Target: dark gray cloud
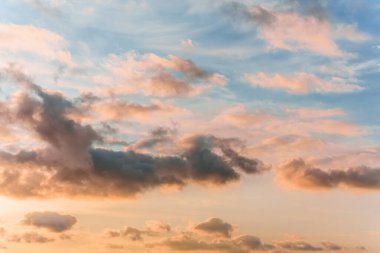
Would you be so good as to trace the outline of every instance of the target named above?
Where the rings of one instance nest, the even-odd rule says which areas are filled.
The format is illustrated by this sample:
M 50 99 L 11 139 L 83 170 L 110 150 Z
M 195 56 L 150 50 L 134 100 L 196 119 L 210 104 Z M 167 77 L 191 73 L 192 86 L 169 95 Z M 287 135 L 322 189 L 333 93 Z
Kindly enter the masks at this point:
M 197 231 L 199 231 L 204 232 L 208 234 L 217 235 L 225 237 L 231 237 L 231 233 L 232 233 L 234 229 L 232 225 L 228 223 L 223 221 L 222 219 L 216 218 L 211 218 L 207 220 L 198 224 L 193 228 Z
M 332 189 L 341 186 L 366 190 L 380 190 L 380 168 L 370 168 L 365 166 L 349 168 L 346 170 L 337 170 L 335 169 L 323 170 L 305 162 L 303 159 L 294 159 L 279 167 L 277 171 L 277 175 L 280 180 L 295 186 L 307 189 Z
M 171 143 L 175 137 L 177 133 L 176 129 L 173 129 L 165 127 L 158 127 L 152 131 L 149 137 L 145 139 L 140 140 L 133 144 L 133 148 L 138 149 L 149 149 L 154 148 L 158 145 L 167 143 Z
M 24 219 L 22 220 L 22 224 L 39 228 L 43 228 L 48 230 L 52 232 L 59 233 L 64 232 L 69 230 L 77 223 L 77 219 L 73 216 L 69 215 L 64 215 L 54 212 L 32 212 L 25 215 Z

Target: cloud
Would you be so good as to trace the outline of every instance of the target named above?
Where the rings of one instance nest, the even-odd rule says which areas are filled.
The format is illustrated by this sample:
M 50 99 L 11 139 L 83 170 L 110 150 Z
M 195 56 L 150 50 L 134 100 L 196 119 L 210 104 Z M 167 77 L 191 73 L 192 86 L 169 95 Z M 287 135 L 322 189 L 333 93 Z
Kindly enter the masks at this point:
M 280 108 L 276 114 L 263 111 L 250 112 L 244 105 L 237 105 L 223 111 L 215 117 L 214 121 L 219 124 L 228 124 L 237 127 L 241 131 L 241 129 L 249 129 L 251 134 L 254 131 L 258 131 L 262 134 L 269 134 L 271 137 L 281 135 L 304 135 L 306 136 L 314 133 L 318 133 L 327 135 L 350 136 L 359 136 L 367 133 L 366 127 L 356 125 L 341 119 L 341 115 L 342 111 L 338 109 L 306 108 Z
M 132 227 L 126 227 L 122 229 L 110 229 L 105 233 L 106 237 L 113 238 L 122 237 L 126 237 L 133 241 L 142 241 L 144 238 L 144 236 L 157 236 L 161 234 L 170 232 L 171 230 L 171 226 L 167 224 L 163 223 L 159 221 L 146 221 L 145 226 L 146 224 L 145 229 L 140 229 Z
M 70 53 L 65 49 L 67 46 L 67 42 L 60 35 L 42 28 L 29 25 L 5 24 L 0 22 L 0 35 L 2 39 L 0 42 L 0 52 L 7 56 L 11 54 L 16 55 L 25 54 L 42 57 L 48 60 L 58 61 L 58 62 L 70 67 L 74 66 Z
M 318 244 L 311 243 L 301 240 L 288 240 L 271 243 L 265 243 L 257 236 L 246 234 L 231 236 L 235 231 L 229 223 L 224 221 L 219 218 L 213 218 L 200 222 L 190 229 L 188 228 L 184 230 L 179 227 L 169 233 L 166 229 L 155 233 L 151 230 L 147 229 L 133 229 L 129 227 L 119 230 L 111 230 L 107 233 L 110 238 L 120 237 L 138 234 L 132 238 L 135 242 L 145 246 L 148 250 L 152 250 L 160 252 L 177 252 L 184 251 L 191 252 L 195 251 L 206 252 L 245 253 L 260 251 L 261 252 L 273 252 L 314 251 L 338 251 L 344 249 L 347 251 L 353 250 L 353 248 L 344 247 L 334 243 L 326 241 Z M 154 238 L 148 238 L 148 236 L 157 236 Z M 219 235 L 216 237 L 213 235 Z M 202 233 L 197 232 L 202 231 Z
M 4 151 L 0 153 L 2 166 L 0 170 L 0 194 L 21 198 L 32 197 L 46 198 L 69 196 L 118 197 L 131 197 L 151 189 L 168 186 L 182 187 L 190 183 L 197 183 L 205 185 L 222 185 L 239 180 L 242 172 L 249 174 L 257 174 L 266 171 L 267 167 L 261 161 L 240 156 L 227 139 L 219 138 L 212 136 L 194 136 L 187 140 L 187 147 L 178 149 L 175 154 L 164 156 L 157 156 L 139 153 L 134 150 L 120 151 L 93 146 L 97 143 L 102 144 L 103 138 L 92 126 L 83 124 L 70 118 L 72 112 L 78 110 L 72 102 L 59 93 L 49 92 L 34 84 L 31 79 L 19 70 L 11 68 L 1 74 L 10 77 L 19 84 L 22 90 L 14 95 L 8 103 L 13 116 L 11 122 L 33 134 L 41 147 L 30 150 L 21 148 L 17 151 L 12 152 Z
M 365 88 L 355 84 L 348 83 L 343 79 L 338 77 L 334 77 L 329 80 L 325 80 L 318 77 L 312 74 L 302 72 L 291 75 L 287 75 L 275 74 L 271 76 L 261 72 L 254 74 L 246 74 L 244 78 L 249 84 L 255 87 L 267 88 L 271 89 L 284 90 L 290 93 L 297 94 L 320 93 L 347 93 L 360 91 Z
M 322 251 L 325 249 L 323 248 L 318 246 L 314 246 L 306 242 L 302 241 L 285 241 L 287 242 L 282 242 L 278 243 L 279 246 L 283 248 L 288 250 L 301 251 Z
M 174 55 L 170 55 L 166 58 L 153 54 L 145 54 L 141 55 L 135 53 L 131 53 L 121 56 L 111 55 L 103 66 L 108 74 L 96 77 L 95 80 L 99 83 L 103 84 L 105 91 L 112 94 L 142 94 L 150 96 L 167 97 L 184 97 L 198 94 L 211 87 L 217 87 L 224 86 L 227 81 L 226 77 L 218 73 L 210 73 L 200 68 L 190 60 L 184 59 Z
M 365 166 L 349 168 L 345 170 L 340 170 L 334 169 L 324 170 L 314 166 L 306 162 L 302 159 L 295 159 L 285 163 L 278 168 L 276 177 L 280 182 L 299 188 L 310 190 L 327 190 L 337 188 L 342 186 L 354 189 L 363 190 L 380 190 L 380 169 L 367 167 Z
M 290 6 L 279 8 L 269 8 L 259 5 L 254 5 L 250 6 L 236 2 L 225 4 L 224 9 L 230 15 L 244 20 L 255 25 L 259 37 L 267 42 L 269 48 L 293 51 L 307 51 L 331 57 L 340 57 L 348 55 L 338 47 L 337 41 L 344 40 L 354 42 L 361 42 L 369 39 L 369 36 L 358 31 L 355 25 L 345 24 L 332 24 L 326 17 L 326 13 L 323 5 L 306 6 L 308 5 L 303 3 L 295 6 L 300 8 L 308 6 L 302 10 L 298 8 L 289 8 Z
M 77 223 L 77 219 L 73 216 L 69 215 L 63 215 L 58 213 L 52 212 L 33 212 L 25 215 L 24 219 L 22 220 L 22 224 L 30 226 L 33 226 L 37 228 L 44 228 L 52 232 L 58 233 L 65 232 L 69 230 Z
M 38 10 L 45 14 L 49 15 L 49 16 L 57 18 L 62 16 L 62 8 L 68 3 L 64 0 L 55 0 L 51 1 L 41 0 L 25 0 L 26 2 L 30 4 Z
M 184 49 L 191 49 L 195 47 L 195 43 L 190 39 L 185 39 L 187 40 L 182 40 L 181 43 L 181 47 Z
M 160 127 L 153 129 L 148 137 L 146 138 L 141 139 L 130 145 L 131 148 L 136 150 L 143 149 L 151 149 L 160 150 L 160 148 L 164 145 L 169 144 L 173 144 L 173 143 L 177 137 L 177 130 L 175 129 L 164 127 Z
M 157 232 L 170 232 L 171 230 L 171 226 L 168 224 L 162 222 L 160 221 L 150 220 L 145 222 L 145 225 L 148 231 Z
M 39 234 L 35 232 L 26 232 L 28 233 L 19 234 L 15 234 L 8 238 L 8 241 L 12 242 L 21 243 L 40 243 L 42 244 L 51 242 L 56 241 L 52 238 L 46 237 L 43 235 Z
M 208 251 L 215 252 L 238 253 L 247 253 L 258 250 L 270 250 L 276 248 L 270 244 L 262 244 L 261 240 L 257 237 L 249 235 L 242 235 L 232 239 L 214 240 L 206 239 L 197 237 L 193 235 L 182 234 L 169 237 L 158 242 L 147 244 L 145 245 L 150 248 L 163 247 L 175 251 Z
M 234 229 L 232 225 L 228 223 L 223 221 L 222 219 L 216 218 L 211 218 L 207 220 L 196 225 L 195 225 L 194 229 L 197 231 L 203 232 L 212 235 L 216 235 L 229 238 L 230 236 L 231 238 L 231 234 Z
M 98 100 L 91 104 L 89 108 L 87 108 L 93 115 L 92 117 L 99 120 L 100 119 L 106 121 L 129 121 L 148 122 L 152 121 L 156 122 L 160 120 L 173 118 L 191 114 L 191 113 L 188 109 L 180 108 L 172 104 L 163 102 L 158 100 L 154 100 L 148 104 L 142 104 L 133 102 L 129 102 L 124 100 L 117 100 L 105 101 L 99 98 Z
M 322 246 L 323 246 L 325 250 L 335 251 L 339 251 L 343 249 L 343 247 L 337 244 L 329 242 L 322 242 Z

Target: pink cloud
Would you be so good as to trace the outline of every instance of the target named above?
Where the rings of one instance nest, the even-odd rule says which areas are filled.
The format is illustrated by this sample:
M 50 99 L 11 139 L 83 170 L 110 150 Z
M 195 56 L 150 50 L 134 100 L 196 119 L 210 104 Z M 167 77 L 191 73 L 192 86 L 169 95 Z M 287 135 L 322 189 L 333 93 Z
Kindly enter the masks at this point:
M 337 116 L 341 116 L 344 112 L 339 109 L 301 108 L 284 110 L 280 116 L 263 111 L 249 112 L 244 105 L 239 105 L 228 109 L 215 117 L 214 121 L 225 124 L 229 124 L 238 128 L 250 129 L 250 131 L 259 131 L 263 134 L 266 133 L 272 136 L 274 135 L 284 134 L 309 135 L 314 133 L 318 133 L 330 135 L 351 136 L 358 136 L 366 133 L 366 128 L 345 121 L 340 119 L 336 119 Z
M 247 7 L 246 13 L 252 21 L 256 22 L 258 26 L 258 33 L 261 38 L 267 42 L 270 48 L 279 49 L 283 49 L 291 51 L 297 51 L 304 50 L 309 51 L 323 55 L 333 57 L 340 57 L 348 55 L 340 49 L 335 40 L 345 40 L 353 42 L 361 42 L 369 39 L 369 36 L 358 31 L 355 25 L 345 24 L 332 24 L 329 20 L 313 15 L 302 15 L 292 11 L 271 10 L 258 6 Z
M 74 66 L 70 53 L 66 50 L 67 43 L 63 37 L 58 34 L 45 29 L 29 25 L 4 24 L 0 24 L 0 37 L 2 38 L 0 41 L 0 52 L 4 52 L 4 54 L 9 55 L 9 53 L 18 54 L 24 53 L 39 56 L 49 60 L 53 60 L 61 62 L 68 66 Z
M 306 73 L 302 72 L 296 73 L 292 75 L 284 75 L 280 74 L 268 75 L 264 73 L 260 72 L 255 74 L 246 74 L 244 78 L 249 84 L 255 87 L 267 88 L 272 89 L 284 90 L 290 93 L 298 94 L 317 93 L 346 93 L 359 91 L 365 89 L 359 85 L 348 83 L 343 79 L 338 77 L 334 77 L 329 80 L 322 79 L 313 74 Z
M 169 96 L 192 96 L 203 92 L 212 87 L 220 87 L 225 85 L 227 81 L 226 77 L 218 73 L 210 73 L 202 69 L 191 61 L 174 55 L 170 55 L 166 58 L 153 54 L 144 54 L 140 55 L 135 53 L 131 53 L 121 56 L 113 55 L 109 57 L 104 66 L 107 73 L 96 77 L 96 81 L 104 85 L 107 92 L 115 94 L 140 94 L 164 97 Z

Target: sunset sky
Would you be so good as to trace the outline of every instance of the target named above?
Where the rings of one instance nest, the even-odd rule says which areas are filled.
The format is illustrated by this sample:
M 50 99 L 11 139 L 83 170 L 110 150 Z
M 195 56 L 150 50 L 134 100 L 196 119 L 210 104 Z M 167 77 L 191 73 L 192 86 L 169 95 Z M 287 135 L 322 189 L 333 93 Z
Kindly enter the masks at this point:
M 20 0 L 2 0 L 0 4 L 0 253 L 114 253 L 172 253 L 176 252 L 217 253 L 292 253 L 321 252 L 380 253 L 380 1 L 376 0 Z

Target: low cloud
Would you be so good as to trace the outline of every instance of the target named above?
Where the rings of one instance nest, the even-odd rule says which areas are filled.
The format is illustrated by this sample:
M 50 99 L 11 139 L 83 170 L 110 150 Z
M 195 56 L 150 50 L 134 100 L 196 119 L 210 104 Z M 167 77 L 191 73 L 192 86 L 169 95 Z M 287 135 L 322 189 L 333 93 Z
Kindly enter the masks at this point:
M 228 223 L 223 221 L 222 219 L 216 218 L 211 218 L 207 220 L 196 225 L 195 224 L 194 230 L 197 231 L 203 232 L 207 234 L 214 235 L 216 235 L 229 238 L 234 229 L 232 225 Z
M 34 232 L 26 232 L 28 233 L 19 234 L 15 234 L 9 237 L 8 240 L 9 242 L 22 243 L 29 243 L 27 244 L 34 243 L 39 243 L 41 244 L 53 242 L 55 241 L 55 239 L 47 237 L 38 233 Z
M 349 168 L 345 170 L 331 169 L 326 170 L 316 167 L 301 159 L 295 159 L 281 165 L 277 171 L 277 180 L 288 185 L 309 190 L 328 190 L 340 187 L 346 187 L 359 190 L 374 190 L 378 191 L 380 188 L 380 169 L 367 167 L 365 166 Z
M 24 219 L 22 220 L 22 224 L 29 226 L 32 226 L 38 228 L 43 228 L 48 230 L 52 232 L 59 233 L 65 232 L 69 230 L 77 223 L 77 219 L 73 216 L 69 215 L 63 215 L 58 213 L 52 212 L 33 212 L 25 215 Z
M 278 247 L 279 245 L 280 247 L 288 250 L 301 251 L 323 251 L 324 249 L 323 247 L 317 246 L 313 246 L 313 245 L 303 241 L 285 241 L 287 242 L 282 242 L 278 243 Z
M 156 236 L 167 233 L 171 231 L 171 226 L 168 224 L 158 221 L 147 221 L 145 225 L 146 225 L 144 229 L 140 229 L 132 227 L 126 227 L 122 229 L 111 229 L 107 231 L 106 230 L 105 236 L 111 238 L 121 238 L 125 237 L 128 238 L 133 241 L 141 241 L 143 240 L 145 236 Z

